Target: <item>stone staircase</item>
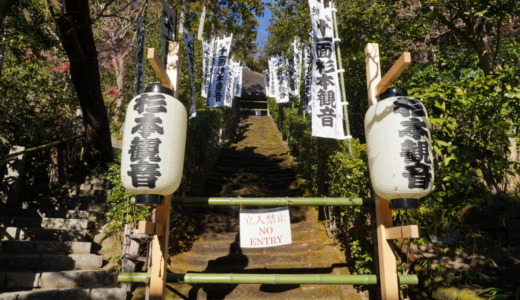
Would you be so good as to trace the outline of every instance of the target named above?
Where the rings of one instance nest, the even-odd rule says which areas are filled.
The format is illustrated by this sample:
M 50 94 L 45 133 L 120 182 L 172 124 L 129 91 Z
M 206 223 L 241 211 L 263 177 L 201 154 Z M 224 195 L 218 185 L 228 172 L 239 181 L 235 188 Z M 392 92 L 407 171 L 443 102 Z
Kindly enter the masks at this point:
M 201 223 L 203 230 L 188 250 L 171 257 L 171 271 L 176 273 L 203 272 L 209 273 L 292 274 L 348 274 L 345 257 L 339 246 L 327 237 L 324 226 L 318 220 L 318 212 L 315 207 L 290 207 L 292 238 L 293 244 L 268 248 L 241 248 L 239 232 L 239 207 L 197 207 L 188 218 Z M 227 147 L 223 150 L 206 186 L 206 195 L 215 196 L 246 197 L 297 197 L 303 195 L 294 171 L 295 163 L 271 116 L 249 116 L 241 120 L 234 136 Z M 317 285 L 217 284 L 169 284 L 166 299 L 356 299 L 366 299 L 366 295 L 359 293 L 351 285 Z
M 95 178 L 67 191 L 68 195 L 52 198 L 48 202 L 37 199 L 23 202 L 22 208 L 1 208 L 0 213 L 0 300 L 43 299 L 73 299 L 78 300 L 127 299 L 126 291 L 117 287 L 115 275 L 105 270 L 106 261 L 96 252 L 101 246 L 94 242 L 94 236 L 99 232 L 106 207 L 105 203 L 108 181 L 102 178 Z

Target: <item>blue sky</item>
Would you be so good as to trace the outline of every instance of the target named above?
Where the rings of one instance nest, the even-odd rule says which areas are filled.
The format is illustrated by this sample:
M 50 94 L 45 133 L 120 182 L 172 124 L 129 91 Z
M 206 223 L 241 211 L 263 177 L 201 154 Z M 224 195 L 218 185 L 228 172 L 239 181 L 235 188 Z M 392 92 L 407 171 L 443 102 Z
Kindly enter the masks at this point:
M 258 28 L 257 37 L 256 42 L 258 43 L 259 47 L 263 49 L 265 43 L 265 39 L 266 39 L 268 34 L 267 30 L 268 24 L 269 26 L 269 21 L 271 17 L 271 12 L 265 5 L 265 3 L 269 3 L 271 1 L 267 0 L 264 0 L 264 16 L 258 19 L 260 24 Z

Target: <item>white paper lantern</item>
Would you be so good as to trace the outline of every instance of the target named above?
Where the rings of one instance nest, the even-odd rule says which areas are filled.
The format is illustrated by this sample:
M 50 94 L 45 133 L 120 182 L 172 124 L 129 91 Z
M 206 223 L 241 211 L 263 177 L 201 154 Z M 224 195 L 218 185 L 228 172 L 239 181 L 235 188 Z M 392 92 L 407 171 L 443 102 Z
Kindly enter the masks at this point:
M 430 137 L 430 127 L 426 110 L 422 103 L 418 100 L 407 96 L 391 97 L 378 102 L 369 108 L 365 117 L 365 128 L 370 176 L 374 191 L 378 196 L 391 200 L 391 208 L 412 208 L 417 207 L 419 198 L 426 196 L 432 191 L 434 179 L 433 158 Z
M 121 167 L 121 177 L 123 186 L 129 191 L 136 195 L 136 204 L 161 204 L 164 196 L 173 194 L 179 186 L 181 181 L 183 168 L 187 126 L 187 114 L 184 105 L 179 101 L 171 96 L 171 91 L 157 84 L 148 88 L 145 93 L 136 96 L 128 105 L 125 122 L 123 136 Z

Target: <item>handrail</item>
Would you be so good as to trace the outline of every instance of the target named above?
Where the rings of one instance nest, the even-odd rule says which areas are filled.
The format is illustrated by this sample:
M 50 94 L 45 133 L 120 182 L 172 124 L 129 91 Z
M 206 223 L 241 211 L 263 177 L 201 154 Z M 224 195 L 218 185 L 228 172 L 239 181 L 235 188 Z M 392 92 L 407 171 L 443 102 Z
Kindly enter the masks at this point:
M 0 163 L 3 163 L 11 158 L 18 156 L 18 155 L 36 151 L 44 149 L 53 146 L 71 141 L 85 136 L 84 134 L 80 134 L 80 135 L 75 136 L 64 140 L 52 142 L 47 144 L 42 145 L 31 148 L 26 149 L 18 152 L 12 153 L 0 159 Z

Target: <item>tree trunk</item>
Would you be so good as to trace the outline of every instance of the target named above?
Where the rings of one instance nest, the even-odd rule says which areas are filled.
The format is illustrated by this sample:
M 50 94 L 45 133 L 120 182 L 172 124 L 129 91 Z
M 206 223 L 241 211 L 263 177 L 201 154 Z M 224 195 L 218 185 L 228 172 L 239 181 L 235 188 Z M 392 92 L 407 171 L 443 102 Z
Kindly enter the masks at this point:
M 18 0 L 4 0 L 0 1 L 0 25 L 3 25 L 6 17 L 9 10 L 17 1 Z
M 82 111 L 87 145 L 86 154 L 86 160 L 89 166 L 93 167 L 98 166 L 106 167 L 107 163 L 113 161 L 113 153 L 111 143 L 109 121 L 101 90 L 100 76 L 98 63 L 97 52 L 93 36 L 88 0 L 65 0 L 65 13 L 56 15 L 55 19 L 60 33 L 60 39 L 70 62 L 71 77 L 76 90 Z
M 116 105 L 115 103 L 114 114 L 112 119 L 114 126 L 119 126 L 120 119 L 123 114 L 125 97 L 124 92 L 124 79 L 126 70 L 125 68 L 124 55 L 117 54 L 113 59 L 114 65 L 113 63 L 116 76 L 117 94 Z

